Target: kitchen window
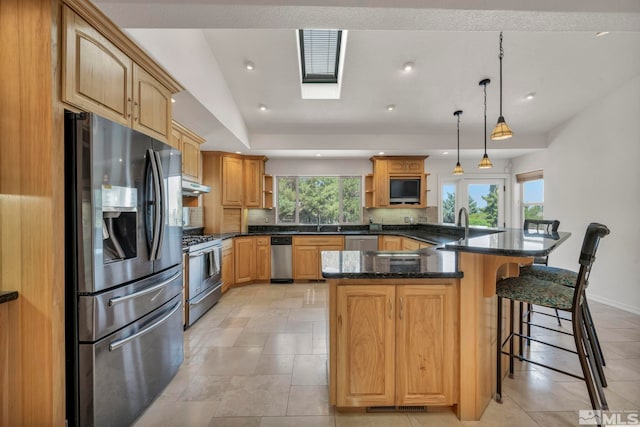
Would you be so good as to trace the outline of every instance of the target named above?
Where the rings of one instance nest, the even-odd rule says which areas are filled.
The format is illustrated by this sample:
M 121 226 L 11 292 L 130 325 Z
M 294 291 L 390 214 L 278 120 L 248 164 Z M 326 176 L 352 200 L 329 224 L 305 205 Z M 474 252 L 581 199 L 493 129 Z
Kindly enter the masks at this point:
M 361 224 L 362 208 L 361 197 L 362 180 L 361 176 L 344 176 L 340 177 L 334 176 L 296 176 L 290 177 L 282 176 L 277 178 L 277 223 L 282 224 L 317 224 L 318 220 L 322 224 Z
M 516 181 L 521 185 L 522 203 L 522 219 L 544 219 L 544 186 L 543 171 L 541 170 L 531 172 L 519 174 L 516 175 Z

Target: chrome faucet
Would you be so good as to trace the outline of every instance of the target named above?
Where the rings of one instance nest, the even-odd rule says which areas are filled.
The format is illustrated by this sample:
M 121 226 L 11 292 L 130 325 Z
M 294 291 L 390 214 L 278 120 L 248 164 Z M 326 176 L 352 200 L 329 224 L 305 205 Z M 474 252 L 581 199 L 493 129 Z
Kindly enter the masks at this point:
M 469 236 L 469 217 L 468 210 L 464 207 L 463 207 L 459 210 L 458 217 L 457 226 L 462 226 L 462 214 L 464 213 L 465 222 L 464 235 L 464 239 L 467 240 Z
M 317 216 L 317 230 L 315 231 L 319 232 L 321 231 L 320 218 L 319 213 Z

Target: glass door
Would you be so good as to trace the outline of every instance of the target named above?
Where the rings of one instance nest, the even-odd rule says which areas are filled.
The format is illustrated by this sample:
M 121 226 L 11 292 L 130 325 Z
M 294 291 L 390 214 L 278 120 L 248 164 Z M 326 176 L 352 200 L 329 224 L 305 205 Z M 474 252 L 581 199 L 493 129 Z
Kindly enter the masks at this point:
M 459 200 L 462 206 L 466 207 L 469 212 L 469 221 L 471 226 L 498 227 L 505 227 L 504 210 L 504 190 L 505 188 L 504 179 L 470 179 L 468 180 L 463 180 L 460 190 L 460 196 Z

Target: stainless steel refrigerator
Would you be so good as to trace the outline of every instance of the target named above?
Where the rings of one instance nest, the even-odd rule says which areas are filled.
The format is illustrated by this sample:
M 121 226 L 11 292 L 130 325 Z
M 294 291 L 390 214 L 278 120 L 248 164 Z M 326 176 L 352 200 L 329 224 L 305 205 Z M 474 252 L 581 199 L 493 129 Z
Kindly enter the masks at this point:
M 180 152 L 150 137 L 91 113 L 75 113 L 67 111 L 65 115 L 66 237 L 65 241 L 66 277 L 66 360 L 67 418 L 69 426 L 128 426 L 135 420 L 172 379 L 183 360 L 181 158 Z

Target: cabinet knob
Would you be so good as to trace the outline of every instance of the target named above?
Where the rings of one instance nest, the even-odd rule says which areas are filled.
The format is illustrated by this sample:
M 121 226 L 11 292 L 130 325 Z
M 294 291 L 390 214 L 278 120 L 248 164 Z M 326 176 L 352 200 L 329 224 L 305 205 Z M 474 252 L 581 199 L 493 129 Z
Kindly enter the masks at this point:
M 131 111 L 132 107 L 131 105 L 132 99 L 129 97 L 127 100 L 127 118 L 130 118 L 132 114 Z

